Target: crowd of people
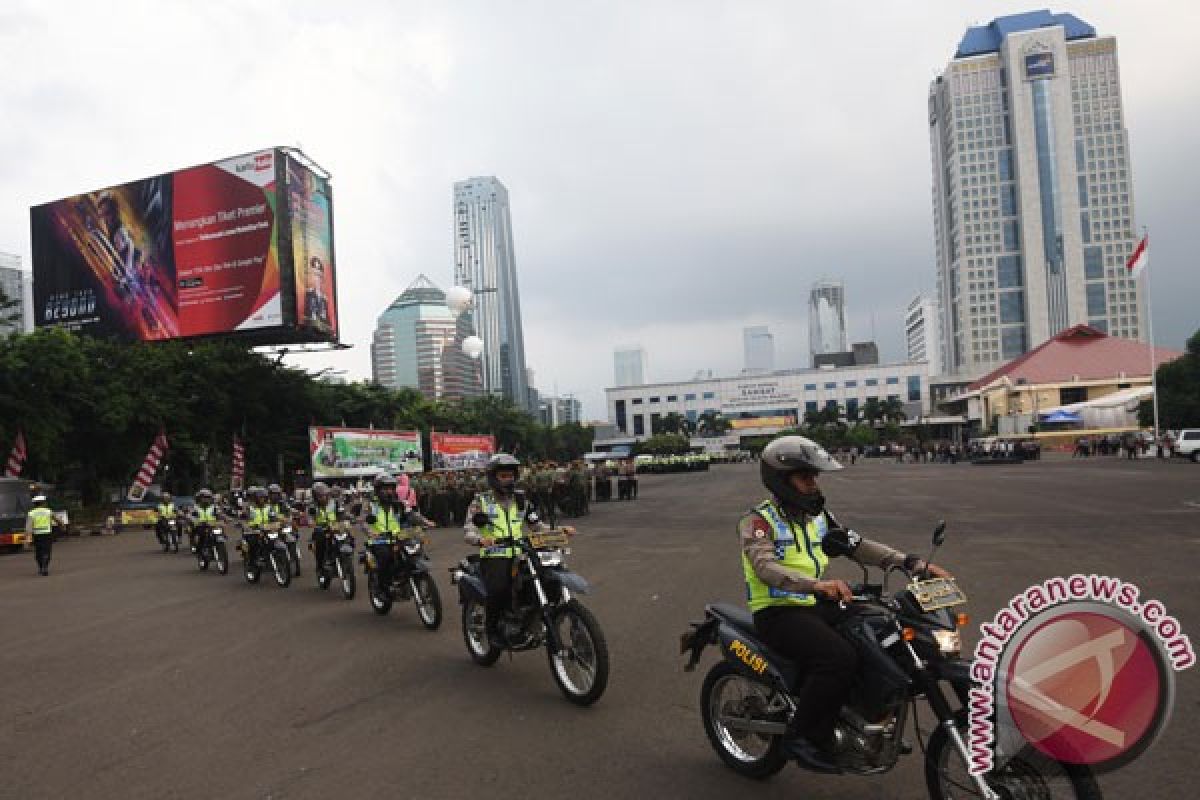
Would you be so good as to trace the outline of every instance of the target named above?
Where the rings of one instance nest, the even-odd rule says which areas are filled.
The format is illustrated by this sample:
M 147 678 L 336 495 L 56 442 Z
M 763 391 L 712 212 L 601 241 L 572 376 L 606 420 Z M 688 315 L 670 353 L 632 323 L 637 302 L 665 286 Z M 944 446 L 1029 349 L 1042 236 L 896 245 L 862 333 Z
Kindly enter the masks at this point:
M 1157 458 L 1169 458 L 1173 455 L 1175 440 L 1170 432 L 1164 432 L 1156 444 L 1151 436 L 1136 433 L 1112 434 L 1101 436 L 1082 436 L 1077 439 L 1072 454 L 1072 458 L 1086 458 L 1096 456 L 1116 456 L 1131 459 L 1148 456 L 1153 446 Z

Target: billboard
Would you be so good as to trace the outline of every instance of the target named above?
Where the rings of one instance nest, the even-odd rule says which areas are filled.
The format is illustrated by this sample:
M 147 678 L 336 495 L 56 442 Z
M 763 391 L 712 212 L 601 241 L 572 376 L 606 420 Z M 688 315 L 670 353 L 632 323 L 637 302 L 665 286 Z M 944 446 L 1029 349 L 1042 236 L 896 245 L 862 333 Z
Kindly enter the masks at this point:
M 289 155 L 286 159 L 287 204 L 290 212 L 291 256 L 297 325 L 337 340 L 338 332 L 333 246 L 332 196 L 328 180 Z
M 491 435 L 468 435 L 432 432 L 430 438 L 433 470 L 484 469 L 488 460 L 496 451 L 495 438 Z
M 268 149 L 58 200 L 31 208 L 35 325 L 60 326 L 83 333 L 146 341 L 233 334 L 252 338 L 262 344 L 336 339 L 336 324 L 302 325 L 297 318 L 293 243 L 295 219 L 288 206 L 302 199 L 279 190 L 290 155 L 279 149 Z M 326 225 L 317 227 L 316 237 L 324 241 L 332 286 L 332 215 L 327 183 L 324 179 Z M 323 308 L 316 319 L 334 319 L 336 303 L 333 291 L 322 287 Z
M 336 427 L 309 427 L 310 455 L 314 480 L 373 477 L 381 471 L 415 473 L 424 472 L 422 443 L 420 432 Z

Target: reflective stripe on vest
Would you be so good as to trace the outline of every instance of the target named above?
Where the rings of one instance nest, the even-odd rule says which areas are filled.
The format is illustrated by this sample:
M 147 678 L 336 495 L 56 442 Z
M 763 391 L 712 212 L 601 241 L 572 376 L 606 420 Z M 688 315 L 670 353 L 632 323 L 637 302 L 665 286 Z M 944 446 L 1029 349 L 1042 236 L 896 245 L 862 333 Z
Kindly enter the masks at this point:
M 52 533 L 53 527 L 53 512 L 47 508 L 42 507 L 40 508 L 35 508 L 29 511 L 29 516 L 32 521 L 33 535 L 42 535 Z
M 523 525 L 524 513 L 518 508 L 515 498 L 506 510 L 496 503 L 490 492 L 479 495 L 482 510 L 492 521 L 479 531 L 482 536 L 493 538 L 503 538 L 510 537 L 516 539 L 523 537 Z M 495 546 L 488 548 L 481 548 L 480 554 L 481 558 L 514 558 L 516 553 L 515 548 L 508 546 Z
M 810 578 L 820 579 L 828 564 L 828 558 L 819 545 L 829 526 L 825 514 L 807 520 L 807 525 L 802 528 L 796 523 L 789 522 L 783 513 L 770 501 L 764 501 L 753 511 L 763 517 L 771 527 L 776 559 L 782 566 Z M 755 573 L 749 560 L 743 552 L 742 559 L 749 606 L 752 612 L 773 606 L 812 606 L 817 600 L 812 594 L 787 591 L 768 586 Z

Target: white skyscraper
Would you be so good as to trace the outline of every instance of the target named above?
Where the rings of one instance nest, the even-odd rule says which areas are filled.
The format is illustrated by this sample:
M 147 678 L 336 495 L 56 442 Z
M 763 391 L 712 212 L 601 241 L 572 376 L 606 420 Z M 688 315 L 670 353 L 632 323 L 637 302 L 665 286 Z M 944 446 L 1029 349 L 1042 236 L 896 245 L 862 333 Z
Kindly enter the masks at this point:
M 809 307 L 809 334 L 810 354 L 814 360 L 817 355 L 831 353 L 844 353 L 850 351 L 846 327 L 845 297 L 844 286 L 841 282 L 818 281 L 811 289 Z
M 998 18 L 987 25 L 968 29 L 947 69 L 931 84 L 928 105 L 932 157 L 937 285 L 945 372 L 973 377 L 1038 345 L 1072 325 L 1085 323 L 1118 337 L 1146 338 L 1141 296 L 1122 266 L 1136 243 L 1130 154 L 1121 97 L 1115 38 L 1098 36 L 1092 27 L 1072 15 L 1039 11 Z
M 614 386 L 636 386 L 645 384 L 645 365 L 646 357 L 645 352 L 640 346 L 614 349 Z
M 757 373 L 770 372 L 774 370 L 774 344 L 773 337 L 767 326 L 752 326 L 743 328 L 744 362 L 744 373 Z
M 0 336 L 13 332 L 24 332 L 29 331 L 31 286 L 28 274 L 21 269 L 21 259 L 17 255 L 0 252 L 0 288 L 7 299 L 17 304 L 12 309 L 0 310 Z M 3 321 L 9 317 L 13 318 L 11 322 Z
M 455 283 L 470 288 L 475 296 L 471 317 L 484 347 L 480 362 L 485 392 L 503 395 L 519 407 L 529 409 L 522 321 L 515 262 L 508 191 L 495 177 L 474 177 L 454 184 L 454 229 Z
M 912 362 L 928 362 L 930 375 L 940 375 L 942 371 L 942 362 L 940 349 L 941 343 L 936 302 L 929 296 L 920 293 L 909 303 L 905 317 L 905 334 L 907 350 L 907 361 Z

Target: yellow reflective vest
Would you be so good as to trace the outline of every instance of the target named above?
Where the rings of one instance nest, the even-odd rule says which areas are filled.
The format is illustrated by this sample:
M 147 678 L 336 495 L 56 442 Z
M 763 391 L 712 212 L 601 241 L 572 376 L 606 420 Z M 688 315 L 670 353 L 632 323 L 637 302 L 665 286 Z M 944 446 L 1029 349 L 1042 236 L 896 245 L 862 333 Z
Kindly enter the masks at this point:
M 491 491 L 478 495 L 481 511 L 489 516 L 490 522 L 478 530 L 481 536 L 492 538 L 503 538 L 510 537 L 514 539 L 523 538 L 524 511 L 519 508 L 514 497 L 506 508 L 497 503 Z M 517 550 L 510 546 L 493 546 L 480 549 L 480 558 L 514 558 Z
M 52 533 L 54 520 L 53 513 L 50 509 L 43 507 L 38 507 L 28 511 L 28 518 L 31 523 L 32 533 L 35 535 L 44 535 Z
M 757 506 L 752 513 L 760 515 L 771 527 L 776 559 L 786 568 L 816 580 L 820 579 L 830 561 L 819 544 L 829 528 L 827 518 L 823 512 L 814 518 L 806 517 L 803 525 L 790 519 L 771 501 L 767 500 Z M 752 612 L 775 606 L 812 606 L 817 602 L 813 594 L 786 591 L 769 586 L 757 576 L 749 559 L 743 552 L 742 559 L 749 607 Z

